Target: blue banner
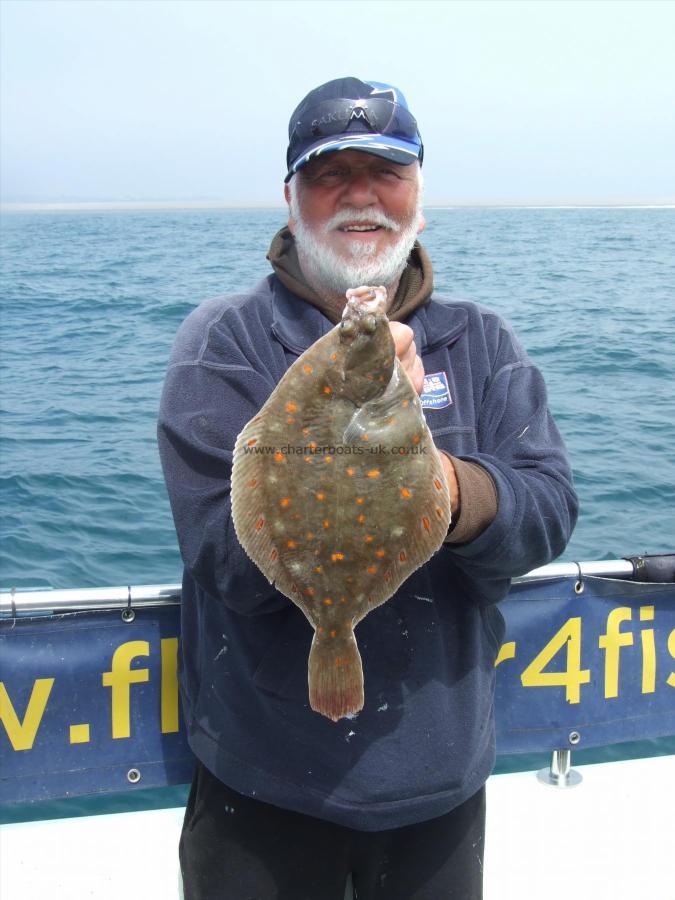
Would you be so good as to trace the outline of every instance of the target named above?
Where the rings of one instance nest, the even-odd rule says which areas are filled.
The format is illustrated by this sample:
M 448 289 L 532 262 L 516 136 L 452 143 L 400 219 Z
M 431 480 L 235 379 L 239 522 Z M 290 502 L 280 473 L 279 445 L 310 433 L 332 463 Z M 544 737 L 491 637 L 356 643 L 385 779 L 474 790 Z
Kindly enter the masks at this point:
M 595 747 L 632 740 L 643 740 L 675 734 L 675 584 L 650 584 L 586 576 L 578 593 L 576 578 L 560 578 L 516 585 L 500 607 L 506 622 L 506 634 L 497 659 L 496 716 L 498 753 L 512 753 Z
M 133 622 L 124 622 L 119 611 L 77 613 L 47 617 L 5 619 L 0 624 L 0 803 L 26 802 L 183 783 L 191 779 L 193 763 L 180 714 L 177 683 L 179 607 L 168 606 L 136 611 Z M 496 716 L 499 753 L 512 753 L 595 746 L 675 734 L 675 584 L 645 584 L 586 577 L 581 592 L 575 590 L 576 579 L 563 578 L 515 586 L 501 606 L 507 631 L 497 660 Z

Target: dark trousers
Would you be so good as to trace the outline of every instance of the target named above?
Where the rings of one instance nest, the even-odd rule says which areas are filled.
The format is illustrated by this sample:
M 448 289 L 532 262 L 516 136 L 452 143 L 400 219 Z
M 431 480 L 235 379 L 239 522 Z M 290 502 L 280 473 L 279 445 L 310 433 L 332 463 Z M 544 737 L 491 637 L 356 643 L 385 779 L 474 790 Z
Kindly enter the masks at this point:
M 241 795 L 221 783 L 202 764 L 198 764 L 187 806 L 180 842 L 180 855 L 185 900 L 344 900 L 347 879 L 351 872 L 356 900 L 481 900 L 485 813 L 485 788 L 447 815 L 414 825 L 378 832 L 360 831 L 276 807 Z

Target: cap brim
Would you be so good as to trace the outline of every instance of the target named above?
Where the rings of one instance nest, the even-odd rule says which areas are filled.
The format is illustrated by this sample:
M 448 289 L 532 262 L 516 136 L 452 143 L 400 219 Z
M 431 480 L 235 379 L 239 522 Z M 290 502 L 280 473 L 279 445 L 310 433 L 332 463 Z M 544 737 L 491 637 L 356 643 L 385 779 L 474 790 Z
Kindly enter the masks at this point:
M 320 141 L 306 149 L 291 165 L 284 181 L 288 181 L 294 174 L 311 160 L 326 153 L 348 149 L 369 153 L 401 165 L 409 165 L 418 160 L 421 152 L 421 146 L 414 143 L 390 136 L 370 134 L 356 134 L 349 136 L 343 135 L 338 138 Z

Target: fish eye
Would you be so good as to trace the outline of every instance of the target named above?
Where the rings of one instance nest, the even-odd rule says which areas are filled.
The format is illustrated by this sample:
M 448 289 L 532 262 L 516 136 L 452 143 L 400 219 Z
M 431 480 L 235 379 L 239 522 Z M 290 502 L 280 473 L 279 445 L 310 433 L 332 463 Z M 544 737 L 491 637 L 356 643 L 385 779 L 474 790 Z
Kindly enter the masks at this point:
M 377 328 L 377 324 L 376 320 L 374 316 L 369 314 L 364 317 L 362 321 L 362 325 L 363 331 L 369 334 L 373 334 Z
M 353 335 L 355 331 L 355 325 L 352 319 L 346 319 L 342 321 L 340 326 L 342 335 L 348 337 Z

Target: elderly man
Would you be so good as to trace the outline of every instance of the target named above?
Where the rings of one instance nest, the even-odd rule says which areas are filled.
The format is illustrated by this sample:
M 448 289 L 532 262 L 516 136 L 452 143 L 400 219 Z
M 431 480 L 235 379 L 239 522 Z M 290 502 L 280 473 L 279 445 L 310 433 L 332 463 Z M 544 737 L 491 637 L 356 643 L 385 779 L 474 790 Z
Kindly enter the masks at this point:
M 481 897 L 486 780 L 494 764 L 494 663 L 504 629 L 497 603 L 507 594 L 511 577 L 549 561 L 563 550 L 575 522 L 577 506 L 564 446 L 547 410 L 544 382 L 507 325 L 493 311 L 434 295 L 430 260 L 415 238 L 425 225 L 420 208 L 423 142 L 401 92 L 391 86 L 345 77 L 312 90 L 291 116 L 285 193 L 290 209 L 288 227 L 274 237 L 268 256 L 275 272 L 247 293 L 214 299 L 197 307 L 180 329 L 167 373 L 159 422 L 160 451 L 184 564 L 181 657 L 181 686 L 189 739 L 198 761 L 181 836 L 180 854 L 186 900 L 342 900 L 350 873 L 358 900 L 470 900 Z M 313 712 L 308 705 L 306 665 L 312 632 L 300 610 L 266 581 L 238 544 L 231 519 L 230 476 L 236 434 L 258 411 L 294 360 L 339 320 L 347 289 L 362 284 L 385 284 L 397 354 L 420 396 L 434 440 L 443 456 L 454 519 L 442 549 L 357 627 L 365 674 L 366 704 L 358 717 L 333 722 Z

